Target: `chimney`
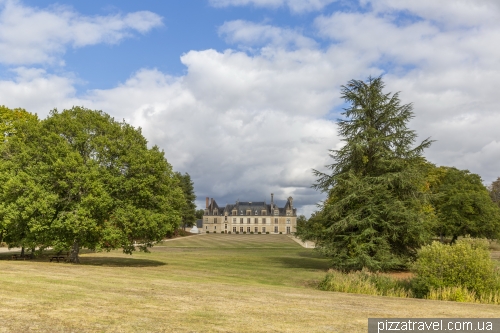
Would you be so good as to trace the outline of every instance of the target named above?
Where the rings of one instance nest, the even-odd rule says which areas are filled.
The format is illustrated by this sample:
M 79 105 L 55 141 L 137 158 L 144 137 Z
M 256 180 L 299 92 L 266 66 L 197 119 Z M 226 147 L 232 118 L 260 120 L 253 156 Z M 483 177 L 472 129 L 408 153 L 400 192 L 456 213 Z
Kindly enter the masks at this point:
M 208 209 L 209 203 L 209 197 L 206 197 L 206 209 Z
M 272 192 L 271 194 L 271 209 L 273 209 L 274 204 L 273 197 L 274 199 L 274 195 Z
M 214 200 L 212 197 L 210 203 L 212 209 L 214 209 L 213 205 L 214 201 Z

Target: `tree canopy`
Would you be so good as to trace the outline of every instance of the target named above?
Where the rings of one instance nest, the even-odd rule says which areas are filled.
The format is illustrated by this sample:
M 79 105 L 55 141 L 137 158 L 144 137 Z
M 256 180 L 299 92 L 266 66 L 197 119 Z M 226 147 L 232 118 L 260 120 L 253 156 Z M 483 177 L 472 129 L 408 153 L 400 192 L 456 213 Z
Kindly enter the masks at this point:
M 182 174 L 179 172 L 175 172 L 175 175 L 183 192 L 184 198 L 185 200 L 181 210 L 182 225 L 184 229 L 187 227 L 192 227 L 196 221 L 196 206 L 195 204 L 196 196 L 194 192 L 194 185 L 189 174 L 188 173 Z
M 398 94 L 383 93 L 384 84 L 382 78 L 369 78 L 366 82 L 359 80 L 352 80 L 342 87 L 342 97 L 348 105 L 342 114 L 343 118 L 338 121 L 339 134 L 344 142 L 344 146 L 338 150 L 331 150 L 332 164 L 328 165 L 329 173 L 315 171 L 318 180 L 314 187 L 327 193 L 327 198 L 318 213 L 314 215 L 304 227 L 298 227 L 297 234 L 305 240 L 313 240 L 320 251 L 331 258 L 334 267 L 343 270 L 354 270 L 366 267 L 375 271 L 401 268 L 407 265 L 409 259 L 415 256 L 417 249 L 428 241 L 431 235 L 429 226 L 433 218 L 432 209 L 423 190 L 425 186 L 425 174 L 419 166 L 426 162 L 421 153 L 432 143 L 428 138 L 414 147 L 417 134 L 412 130 L 408 129 L 407 124 L 413 116 L 411 104 L 401 105 Z
M 125 253 L 132 253 L 137 247 L 144 251 L 165 236 L 167 232 L 178 227 L 181 221 L 181 212 L 185 198 L 171 167 L 157 146 L 147 148 L 147 142 L 139 130 L 125 123 L 116 121 L 102 111 L 95 111 L 79 107 L 59 112 L 54 109 L 46 120 L 40 121 L 35 118 L 15 122 L 17 133 L 1 146 L 0 175 L 0 219 L 4 240 L 12 245 L 66 248 L 72 247 L 72 261 L 77 262 L 80 247 L 108 250 L 122 248 Z
M 430 183 L 431 190 L 434 195 L 433 203 L 437 217 L 437 221 L 435 233 L 441 236 L 452 237 L 452 243 L 460 236 L 469 235 L 473 237 L 483 237 L 491 239 L 500 237 L 500 210 L 491 199 L 487 189 L 483 184 L 479 175 L 471 173 L 467 170 L 460 170 L 453 167 L 440 167 L 435 169 L 431 172 Z

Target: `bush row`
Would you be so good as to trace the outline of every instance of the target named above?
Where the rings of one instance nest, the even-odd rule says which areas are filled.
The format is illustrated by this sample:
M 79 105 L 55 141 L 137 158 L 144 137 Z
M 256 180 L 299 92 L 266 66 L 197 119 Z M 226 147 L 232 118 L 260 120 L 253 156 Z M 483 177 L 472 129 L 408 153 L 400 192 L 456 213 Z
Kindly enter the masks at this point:
M 319 289 L 333 291 L 374 295 L 400 297 L 409 297 L 466 302 L 493 304 L 500 304 L 500 269 L 490 257 L 488 240 L 465 238 L 452 245 L 448 245 L 436 242 L 424 247 L 419 251 L 417 259 L 412 268 L 415 277 L 404 279 L 399 279 L 379 273 L 371 273 L 366 270 L 348 273 L 343 273 L 339 271 L 330 270 L 319 285 Z

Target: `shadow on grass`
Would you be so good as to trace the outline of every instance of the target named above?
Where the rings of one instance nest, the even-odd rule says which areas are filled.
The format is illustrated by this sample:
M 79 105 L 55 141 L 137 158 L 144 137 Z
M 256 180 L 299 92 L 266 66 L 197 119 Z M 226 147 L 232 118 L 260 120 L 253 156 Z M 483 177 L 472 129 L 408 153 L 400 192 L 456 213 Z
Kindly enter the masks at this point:
M 327 271 L 329 267 L 329 261 L 322 257 L 304 257 L 300 258 L 290 257 L 274 257 L 273 260 L 279 263 L 288 268 L 295 268 L 313 270 L 322 270 Z
M 145 259 L 126 258 L 112 257 L 81 257 L 80 260 L 81 265 L 101 266 L 112 267 L 154 267 L 167 265 L 167 263 L 155 260 Z

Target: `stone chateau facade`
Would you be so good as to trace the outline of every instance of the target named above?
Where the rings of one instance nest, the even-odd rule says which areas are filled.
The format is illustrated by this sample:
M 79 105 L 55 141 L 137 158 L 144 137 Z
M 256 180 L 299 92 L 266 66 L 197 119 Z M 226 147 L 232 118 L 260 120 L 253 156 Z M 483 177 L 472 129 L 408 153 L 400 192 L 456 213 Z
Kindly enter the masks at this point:
M 296 210 L 293 206 L 293 198 L 289 197 L 284 207 L 281 208 L 274 204 L 274 195 L 271 193 L 271 203 L 261 202 L 244 202 L 238 201 L 234 204 L 228 204 L 224 207 L 219 207 L 213 198 L 206 198 L 206 206 L 203 219 L 203 228 L 201 232 L 218 233 L 252 233 L 256 234 L 260 232 L 264 234 L 268 232 L 271 234 L 290 234 L 296 232 L 296 221 L 297 217 Z

